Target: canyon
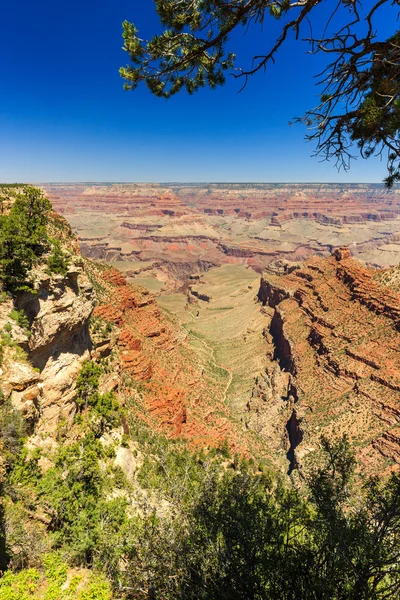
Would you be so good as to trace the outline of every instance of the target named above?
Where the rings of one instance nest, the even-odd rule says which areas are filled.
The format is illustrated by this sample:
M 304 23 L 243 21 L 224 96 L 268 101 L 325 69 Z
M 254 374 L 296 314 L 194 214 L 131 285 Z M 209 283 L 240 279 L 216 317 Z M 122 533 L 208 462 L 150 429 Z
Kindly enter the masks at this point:
M 146 590 L 131 565 L 142 568 L 143 550 L 149 542 L 149 572 L 167 556 L 166 571 L 169 586 L 171 533 L 188 530 L 186 516 L 177 530 L 176 520 L 193 506 L 198 519 L 197 498 L 214 512 L 218 502 L 228 503 L 233 524 L 235 532 L 245 498 L 245 530 L 254 523 L 248 519 L 248 506 L 254 506 L 258 532 L 260 502 L 279 501 L 275 526 L 261 535 L 271 535 L 284 516 L 301 515 L 292 528 L 293 536 L 305 528 L 319 505 L 303 503 L 314 488 L 322 485 L 323 512 L 328 499 L 335 515 L 341 501 L 335 494 L 337 481 L 350 508 L 361 506 L 363 489 L 376 490 L 385 503 L 398 475 L 400 460 L 400 266 L 377 268 L 354 256 L 354 247 L 340 246 L 313 253 L 254 255 L 246 244 L 234 246 L 225 238 L 222 252 L 217 230 L 207 222 L 210 206 L 204 218 L 182 205 L 177 196 L 167 192 L 160 201 L 173 233 L 146 247 L 163 227 L 159 213 L 152 216 L 152 231 L 144 228 L 149 209 L 134 229 L 137 212 L 122 216 L 123 231 L 139 232 L 138 251 L 148 251 L 152 264 L 147 287 L 145 275 L 119 268 L 131 256 L 111 256 L 108 263 L 81 237 L 82 250 L 70 224 L 42 198 L 46 221 L 32 260 L 15 284 L 7 253 L 0 274 L 0 523 L 3 533 L 3 565 L 9 568 L 6 591 L 26 583 L 25 572 L 35 577 L 32 588 L 43 599 L 51 589 L 56 596 L 77 599 L 100 597 L 110 600 L 122 580 L 128 590 Z M 39 189 L 16 186 L 3 190 L 2 251 L 12 243 L 17 256 L 25 256 L 21 247 L 33 245 L 25 227 L 15 235 L 27 209 L 40 200 Z M 74 217 L 87 227 L 97 225 L 93 217 L 78 209 Z M 204 231 L 193 242 L 192 255 L 185 252 L 194 224 Z M 179 244 L 173 216 L 179 209 L 184 226 Z M 233 485 L 210 497 L 210 489 L 230 481 Z M 179 551 L 179 569 L 190 545 Z M 315 523 L 319 533 L 322 522 L 318 511 Z M 205 253 L 200 262 L 196 253 L 201 245 Z M 210 547 L 208 534 L 200 558 Z M 336 518 L 328 537 L 335 536 Z M 258 491 L 246 500 L 249 489 Z M 368 222 L 358 224 L 368 232 Z M 115 567 L 104 572 L 104 563 Z M 389 219 L 395 228 L 397 216 Z
M 391 471 L 400 461 L 398 423 L 400 416 L 400 392 L 398 267 L 400 260 L 399 190 L 387 192 L 379 185 L 330 186 L 326 185 L 171 185 L 139 184 L 45 185 L 54 207 L 67 219 L 78 236 L 86 267 L 99 287 L 101 301 L 93 313 L 117 329 L 118 370 L 140 383 L 141 417 L 170 436 L 187 440 L 193 447 L 211 447 L 228 440 L 231 451 L 264 459 L 274 469 L 300 479 L 318 463 L 321 435 L 331 438 L 347 432 L 353 442 L 361 470 L 372 473 Z
M 260 273 L 267 264 L 280 258 L 292 261 L 303 260 L 314 255 L 328 255 L 337 247 L 348 246 L 352 254 L 367 264 L 379 267 L 392 266 L 400 262 L 400 196 L 397 188 L 389 192 L 381 185 L 345 184 L 339 186 L 325 184 L 48 184 L 42 184 L 56 211 L 65 216 L 80 239 L 82 253 L 87 257 L 112 263 L 126 274 L 130 280 L 144 285 L 157 294 L 177 290 L 187 282 L 188 274 L 201 273 L 224 264 L 242 264 Z
M 322 435 L 328 438 L 347 434 L 355 446 L 358 463 L 362 472 L 373 472 L 380 475 L 397 467 L 400 462 L 399 446 L 400 400 L 400 339 L 399 335 L 400 295 L 382 284 L 391 274 L 368 269 L 352 258 L 347 248 L 338 249 L 328 258 L 310 258 L 300 268 L 291 269 L 281 265 L 272 266 L 263 273 L 259 293 L 260 300 L 269 310 L 268 328 L 273 341 L 274 355 L 284 373 L 288 373 L 290 384 L 288 395 L 291 412 L 287 425 L 290 447 L 288 453 L 290 470 L 310 469 L 317 460 L 319 439 Z
M 32 447 L 52 442 L 63 422 L 72 427 L 76 413 L 76 378 L 87 359 L 104 361 L 107 374 L 101 379 L 101 391 L 116 390 L 122 403 L 134 400 L 130 410 L 153 430 L 186 442 L 192 449 L 215 448 L 226 443 L 232 453 L 265 461 L 273 470 L 300 480 L 318 464 L 321 435 L 331 439 L 346 433 L 352 441 L 360 470 L 371 473 L 391 472 L 400 462 L 400 279 L 398 266 L 378 269 L 361 262 L 348 246 L 301 253 L 255 255 L 238 243 L 235 249 L 218 231 L 209 204 L 220 206 L 210 199 L 201 217 L 198 196 L 196 210 L 169 190 L 145 204 L 142 187 L 134 211 L 123 194 L 115 204 L 106 196 L 107 209 L 115 211 L 103 215 L 101 203 L 95 210 L 114 227 L 121 217 L 121 230 L 128 233 L 125 250 L 136 244 L 139 265 L 149 259 L 153 270 L 149 276 L 119 268 L 125 261 L 121 254 L 107 265 L 102 254 L 97 257 L 98 241 L 89 244 L 78 227 L 83 257 L 69 224 L 55 212 L 48 229 L 71 255 L 67 273 L 50 276 L 45 267 L 37 267 L 32 273 L 34 293 L 18 293 L 14 307 L 25 314 L 30 326 L 29 335 L 9 317 L 14 308 L 10 299 L 0 305 L 0 328 L 9 329 L 13 344 L 4 352 L 0 386 L 29 423 Z M 98 224 L 78 203 L 91 196 L 86 187 L 80 196 L 73 196 L 66 215 L 75 226 L 71 214 L 87 227 Z M 250 229 L 249 217 L 240 217 L 235 208 L 237 191 L 225 206 Z M 389 197 L 395 211 L 396 193 L 375 202 L 382 214 Z M 147 277 L 160 281 L 163 275 L 163 287 L 146 286 Z M 263 204 L 256 194 L 250 196 L 248 207 Z M 27 358 L 19 362 L 14 343 L 22 349 Z M 397 224 L 397 216 L 375 222 Z M 357 224 L 372 236 L 368 223 Z M 360 191 L 360 204 L 368 202 Z M 146 187 L 151 199 L 155 189 Z M 129 214 L 123 214 L 124 201 Z

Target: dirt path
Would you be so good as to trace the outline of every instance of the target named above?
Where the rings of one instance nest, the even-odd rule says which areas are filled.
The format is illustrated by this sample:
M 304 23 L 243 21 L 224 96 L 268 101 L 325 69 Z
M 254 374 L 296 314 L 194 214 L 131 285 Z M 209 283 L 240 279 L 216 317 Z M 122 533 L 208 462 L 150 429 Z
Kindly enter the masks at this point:
M 231 385 L 233 378 L 233 374 L 232 370 L 226 367 L 224 367 L 220 366 L 220 367 L 229 373 L 229 379 L 224 392 L 223 398 L 224 404 L 226 401 L 227 395 L 229 388 Z
M 213 347 L 209 345 L 206 341 L 199 337 L 195 337 L 206 349 L 211 361 L 216 368 L 224 370 L 228 375 L 228 381 L 223 392 L 223 403 L 225 403 L 227 398 L 228 391 L 231 385 L 233 378 L 233 374 L 232 369 L 218 364 L 215 355 L 215 351 Z M 190 313 L 194 320 L 196 317 L 190 311 Z

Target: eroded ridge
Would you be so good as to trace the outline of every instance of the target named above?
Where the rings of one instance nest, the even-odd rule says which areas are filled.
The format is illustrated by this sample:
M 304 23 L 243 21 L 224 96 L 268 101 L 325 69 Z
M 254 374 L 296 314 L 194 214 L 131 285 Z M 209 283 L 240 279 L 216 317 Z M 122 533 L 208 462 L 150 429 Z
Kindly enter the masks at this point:
M 213 388 L 204 371 L 204 366 L 190 347 L 186 333 L 175 321 L 168 318 L 159 307 L 154 297 L 147 290 L 129 285 L 123 275 L 113 268 L 99 269 L 90 262 L 93 278 L 96 282 L 102 302 L 95 308 L 94 315 L 112 323 L 117 329 L 118 362 L 122 373 L 131 377 L 145 404 L 144 419 L 150 419 L 153 425 L 169 436 L 185 438 L 193 447 L 216 446 L 227 440 L 231 451 L 250 456 L 249 448 L 239 425 L 235 423 L 220 391 Z
M 179 292 L 192 274 L 203 274 L 211 268 L 227 264 L 239 264 L 248 266 L 260 274 L 269 263 L 281 259 L 293 261 L 305 260 L 315 255 L 326 256 L 341 246 L 350 246 L 351 254 L 368 264 L 383 267 L 397 265 L 400 261 L 400 186 L 388 192 L 382 185 L 362 184 L 215 184 L 128 184 L 43 184 L 56 209 L 66 217 L 79 238 L 83 255 L 92 259 L 112 263 L 137 285 L 142 285 L 157 295 Z
M 347 248 L 340 248 L 328 258 L 313 258 L 306 261 L 301 268 L 286 268 L 274 273 L 272 268 L 263 274 L 259 294 L 260 301 L 273 309 L 270 322 L 270 331 L 274 344 L 275 358 L 280 364 L 281 369 L 290 373 L 294 403 L 293 412 L 287 424 L 290 447 L 288 454 L 291 468 L 307 469 L 316 459 L 315 449 L 322 434 L 333 438 L 347 432 L 354 443 L 361 468 L 371 472 L 398 467 L 400 459 L 400 294 L 380 285 L 373 270 L 368 269 L 352 258 Z

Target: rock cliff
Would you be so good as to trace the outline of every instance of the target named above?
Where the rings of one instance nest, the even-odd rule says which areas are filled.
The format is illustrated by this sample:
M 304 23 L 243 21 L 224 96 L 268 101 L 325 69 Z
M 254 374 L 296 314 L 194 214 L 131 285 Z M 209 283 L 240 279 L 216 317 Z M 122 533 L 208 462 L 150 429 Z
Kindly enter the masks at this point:
M 205 372 L 205 363 L 189 344 L 187 333 L 172 316 L 165 313 L 160 309 L 154 297 L 145 289 L 129 285 L 124 276 L 113 268 L 101 266 L 87 262 L 91 277 L 96 283 L 96 293 L 98 300 L 93 316 L 112 325 L 115 332 L 114 369 L 122 381 L 131 381 L 133 386 L 138 392 L 141 418 L 170 437 L 179 437 L 186 440 L 193 447 L 216 447 L 227 439 L 231 450 L 246 455 L 250 454 L 247 437 L 243 434 L 243 425 L 235 419 L 215 383 Z
M 381 472 L 395 468 L 400 464 L 398 427 L 400 422 L 400 336 L 399 331 L 400 295 L 380 285 L 375 271 L 366 268 L 350 257 L 347 248 L 336 250 L 330 258 L 311 258 L 291 272 L 269 269 L 262 277 L 258 298 L 268 307 L 268 327 L 272 340 L 275 360 L 279 363 L 282 372 L 290 374 L 291 393 L 285 416 L 292 411 L 286 425 L 288 447 L 289 471 L 307 469 L 316 461 L 316 453 L 321 435 L 334 437 L 347 433 L 353 441 L 361 469 L 371 472 Z
M 44 267 L 36 269 L 32 274 L 34 293 L 17 293 L 13 304 L 10 299 L 0 304 L 0 329 L 7 332 L 9 343 L 5 347 L 0 385 L 6 395 L 11 394 L 13 403 L 19 408 L 32 423 L 36 423 L 35 431 L 39 435 L 43 432 L 53 434 L 62 421 L 71 422 L 76 410 L 75 403 L 76 396 L 75 382 L 83 361 L 90 357 L 91 343 L 89 332 L 89 319 L 94 307 L 94 296 L 91 284 L 86 276 L 82 260 L 76 256 L 74 263 L 65 275 L 50 275 L 46 273 Z M 25 330 L 18 326 L 12 317 L 16 310 L 24 312 L 29 322 L 29 329 Z M 22 348 L 23 352 L 16 350 Z
M 89 332 L 89 320 L 95 304 L 95 298 L 91 282 L 87 277 L 77 241 L 66 221 L 56 213 L 49 211 L 46 220 L 46 240 L 26 276 L 26 283 L 10 293 L 0 292 L 0 387 L 5 397 L 11 397 L 13 404 L 21 410 L 30 426 L 30 434 L 34 432 L 37 439 L 54 434 L 61 423 L 71 424 L 76 411 L 76 379 L 83 361 L 90 357 L 91 343 Z M 58 250 L 58 266 L 51 270 L 49 260 L 55 246 Z M 19 190 L 7 194 L 3 189 L 3 200 L 8 199 L 10 211 Z

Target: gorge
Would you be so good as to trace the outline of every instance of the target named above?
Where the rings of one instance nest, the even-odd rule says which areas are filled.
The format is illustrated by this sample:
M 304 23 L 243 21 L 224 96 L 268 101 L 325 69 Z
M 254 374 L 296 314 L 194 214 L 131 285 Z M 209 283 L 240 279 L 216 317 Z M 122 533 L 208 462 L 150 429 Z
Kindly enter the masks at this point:
M 250 230 L 258 223 L 233 211 L 231 226 L 244 227 L 233 246 L 223 227 L 208 207 L 204 217 L 168 192 L 159 198 L 158 214 L 140 198 L 141 210 L 125 198 L 126 208 L 107 215 L 114 231 L 130 232 L 118 252 L 103 259 L 108 237 L 79 241 L 71 228 L 98 227 L 95 209 L 77 208 L 70 225 L 34 187 L 17 185 L 2 188 L 0 337 L 0 558 L 7 575 L 0 577 L 0 600 L 15 589 L 33 599 L 98 600 L 151 598 L 154 587 L 173 596 L 197 599 L 213 567 L 204 564 L 203 555 L 209 551 L 220 570 L 233 536 L 247 574 L 248 549 L 243 536 L 251 535 L 251 544 L 262 562 L 273 559 L 276 589 L 291 588 L 300 576 L 287 561 L 303 561 L 303 552 L 319 558 L 338 529 L 331 511 L 338 511 L 347 536 L 354 529 L 346 499 L 358 503 L 366 536 L 375 536 L 381 489 L 385 501 L 396 502 L 398 469 L 400 462 L 400 267 L 376 268 L 351 255 L 357 246 L 321 246 L 318 252 L 280 252 L 278 242 L 271 254 L 262 247 L 257 255 Z M 239 571 L 236 584 L 247 599 L 253 579 Z M 40 218 L 22 230 L 20 225 L 35 206 L 41 207 Z M 392 223 L 391 241 L 395 245 L 397 216 L 370 222 Z M 368 220 L 359 224 L 365 237 L 378 235 Z M 288 555 L 286 533 L 291 530 L 295 544 Z M 377 504 L 362 500 L 366 484 Z M 347 549 L 354 561 L 360 551 L 358 544 Z M 298 227 L 316 220 L 301 215 Z M 136 244 L 136 262 L 133 270 L 131 246 Z M 283 542 L 264 543 L 276 534 Z M 205 569 L 197 583 L 190 576 Z M 383 213 L 388 197 L 378 201 Z M 383 536 L 384 548 L 392 542 Z M 179 225 L 173 220 L 180 209 Z

